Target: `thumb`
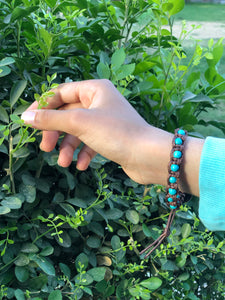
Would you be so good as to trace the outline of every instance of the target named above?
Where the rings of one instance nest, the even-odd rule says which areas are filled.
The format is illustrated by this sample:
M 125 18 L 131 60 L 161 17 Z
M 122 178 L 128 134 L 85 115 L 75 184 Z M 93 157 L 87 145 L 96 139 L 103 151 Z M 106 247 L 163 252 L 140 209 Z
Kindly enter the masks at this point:
M 40 130 L 51 131 L 60 131 L 68 133 L 73 135 L 80 136 L 83 125 L 86 123 L 87 118 L 88 110 L 80 108 L 71 110 L 51 110 L 47 109 L 41 110 L 29 110 L 22 113 L 21 118 L 26 123 L 24 124 L 30 125 L 35 128 Z

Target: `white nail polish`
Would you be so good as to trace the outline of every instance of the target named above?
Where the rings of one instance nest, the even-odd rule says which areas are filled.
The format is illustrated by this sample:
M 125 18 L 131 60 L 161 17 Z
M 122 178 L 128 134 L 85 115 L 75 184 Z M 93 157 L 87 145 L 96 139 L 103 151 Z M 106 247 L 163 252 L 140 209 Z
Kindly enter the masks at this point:
M 31 124 L 31 126 L 34 122 L 35 116 L 35 112 L 33 111 L 26 111 L 22 113 L 21 118 L 26 124 Z

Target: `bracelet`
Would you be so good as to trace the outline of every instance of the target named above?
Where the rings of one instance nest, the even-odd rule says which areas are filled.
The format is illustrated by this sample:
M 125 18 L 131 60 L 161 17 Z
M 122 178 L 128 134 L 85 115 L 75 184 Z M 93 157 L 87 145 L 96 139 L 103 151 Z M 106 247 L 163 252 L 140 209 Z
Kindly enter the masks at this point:
M 168 171 L 169 175 L 167 181 L 166 194 L 165 198 L 167 206 L 171 208 L 171 211 L 169 215 L 166 227 L 160 237 L 140 252 L 140 255 L 146 252 L 151 249 L 145 256 L 144 258 L 146 258 L 162 243 L 164 239 L 170 235 L 170 227 L 172 223 L 175 216 L 176 210 L 185 202 L 189 201 L 191 197 L 190 195 L 181 192 L 178 187 L 179 183 L 180 174 L 180 170 L 182 166 L 184 151 L 185 141 L 188 135 L 186 130 L 181 129 L 177 128 L 175 132 L 172 143 L 172 149 L 170 155 L 170 161 L 168 167 Z
M 165 199 L 166 201 L 167 206 L 168 206 L 172 209 L 176 209 L 180 207 L 183 203 L 184 202 L 185 194 L 180 191 L 178 187 L 180 175 L 180 171 L 183 160 L 184 153 L 183 153 L 185 142 L 187 135 L 187 131 L 182 129 L 176 129 L 175 132 L 172 143 L 172 148 L 170 156 L 170 160 L 168 168 L 168 172 L 169 174 L 167 182 L 166 195 Z

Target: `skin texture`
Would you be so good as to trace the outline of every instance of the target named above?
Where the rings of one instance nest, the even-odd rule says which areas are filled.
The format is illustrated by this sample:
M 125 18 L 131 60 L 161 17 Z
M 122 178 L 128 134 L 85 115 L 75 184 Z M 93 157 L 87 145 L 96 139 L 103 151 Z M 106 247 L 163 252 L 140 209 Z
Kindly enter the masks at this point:
M 76 167 L 80 170 L 86 170 L 92 158 L 98 153 L 107 158 L 119 164 L 131 179 L 142 184 L 148 184 L 152 183 L 157 184 L 166 185 L 168 173 L 168 165 L 170 154 L 173 135 L 167 132 L 154 127 L 148 124 L 108 80 L 87 80 L 89 81 L 76 82 L 61 84 L 58 88 L 54 90 L 55 95 L 48 100 L 49 104 L 45 109 L 37 110 L 38 105 L 36 101 L 22 115 L 22 119 L 33 127 L 43 131 L 42 140 L 40 147 L 42 150 L 48 152 L 54 149 L 62 132 L 64 137 L 61 143 L 58 164 L 63 167 L 69 166 L 73 158 L 73 152 L 79 147 L 81 142 L 84 144 L 79 153 Z M 198 179 L 200 159 L 204 140 L 189 137 L 186 142 L 184 161 L 180 183 L 181 190 L 195 195 L 199 195 Z

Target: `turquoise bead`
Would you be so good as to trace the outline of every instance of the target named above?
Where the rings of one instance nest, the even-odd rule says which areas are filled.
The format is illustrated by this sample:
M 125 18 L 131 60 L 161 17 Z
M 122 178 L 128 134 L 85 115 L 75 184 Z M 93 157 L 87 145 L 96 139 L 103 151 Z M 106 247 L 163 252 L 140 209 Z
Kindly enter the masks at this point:
M 171 176 L 169 179 L 169 182 L 172 183 L 176 183 L 177 181 L 176 177 Z
M 175 144 L 178 145 L 182 145 L 183 143 L 182 139 L 180 138 L 176 138 L 175 140 Z
M 171 167 L 171 171 L 176 172 L 179 170 L 179 165 L 175 164 L 172 164 Z
M 172 209 L 176 209 L 177 207 L 178 206 L 174 206 L 170 205 L 171 210 Z
M 176 151 L 178 150 L 174 151 L 173 156 L 174 158 L 178 158 L 178 159 L 182 157 L 182 152 L 180 151 Z
M 180 129 L 179 131 L 178 129 L 178 134 L 183 135 L 185 135 L 186 134 L 184 130 Z
M 169 188 L 169 194 L 171 195 L 175 195 L 177 192 L 177 190 L 172 188 Z
M 170 196 L 167 200 L 169 201 L 167 202 L 173 202 L 173 200 Z

